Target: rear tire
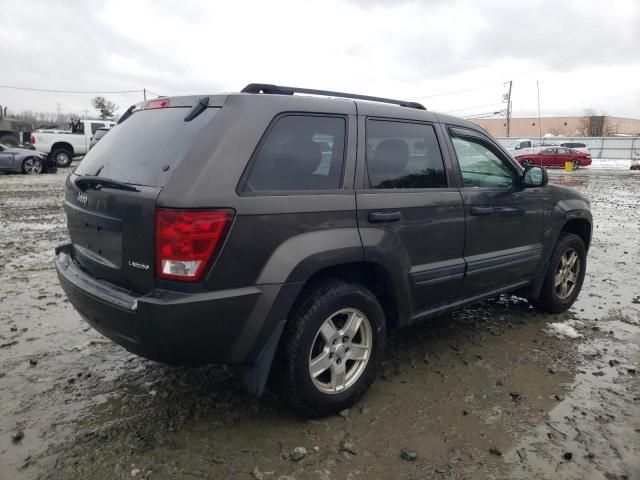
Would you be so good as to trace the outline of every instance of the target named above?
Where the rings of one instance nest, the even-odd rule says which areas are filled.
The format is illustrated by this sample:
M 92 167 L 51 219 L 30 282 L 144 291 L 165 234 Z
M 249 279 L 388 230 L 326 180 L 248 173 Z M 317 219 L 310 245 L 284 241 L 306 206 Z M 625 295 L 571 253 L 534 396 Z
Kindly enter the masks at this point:
M 22 168 L 23 173 L 34 175 L 42 173 L 44 167 L 43 163 L 41 159 L 36 157 L 29 157 L 23 161 Z
M 273 376 L 281 380 L 282 393 L 290 405 L 306 416 L 319 417 L 338 412 L 351 406 L 360 399 L 374 380 L 381 361 L 386 341 L 386 328 L 383 310 L 375 296 L 361 285 L 332 279 L 308 292 L 292 313 L 284 333 L 280 353 L 280 361 L 273 364 L 280 372 L 271 371 Z
M 560 313 L 570 308 L 577 298 L 583 284 L 587 264 L 586 259 L 586 249 L 583 241 L 578 235 L 567 233 L 562 233 L 555 247 L 551 257 L 539 297 L 531 302 L 538 308 L 549 313 Z
M 524 159 L 522 163 L 523 166 L 526 167 L 531 166 L 533 165 L 533 161 L 530 159 Z
M 63 168 L 70 166 L 72 162 L 73 158 L 73 154 L 68 148 L 64 147 L 57 147 L 51 152 L 51 156 L 56 163 L 57 166 Z

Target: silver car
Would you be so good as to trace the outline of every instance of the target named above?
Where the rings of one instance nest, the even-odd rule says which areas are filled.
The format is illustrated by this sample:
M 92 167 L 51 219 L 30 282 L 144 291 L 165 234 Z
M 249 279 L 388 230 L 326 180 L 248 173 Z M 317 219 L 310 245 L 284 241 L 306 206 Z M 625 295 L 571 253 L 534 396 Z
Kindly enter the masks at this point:
M 11 173 L 24 173 L 28 174 L 55 173 L 57 169 L 54 161 L 46 154 L 33 150 L 16 147 L 10 147 L 0 143 L 0 172 Z

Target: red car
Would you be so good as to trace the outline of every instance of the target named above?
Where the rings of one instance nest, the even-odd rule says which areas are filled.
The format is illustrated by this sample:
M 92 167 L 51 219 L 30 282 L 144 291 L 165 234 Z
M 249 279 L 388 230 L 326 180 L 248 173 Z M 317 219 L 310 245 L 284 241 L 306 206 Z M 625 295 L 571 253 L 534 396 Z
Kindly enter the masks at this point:
M 592 162 L 591 155 L 575 150 L 563 147 L 548 147 L 536 153 L 528 154 L 524 154 L 520 156 L 516 156 L 516 159 L 521 165 L 526 166 L 532 165 L 550 167 L 564 167 L 565 162 L 572 162 L 575 169 L 584 166 L 589 166 Z

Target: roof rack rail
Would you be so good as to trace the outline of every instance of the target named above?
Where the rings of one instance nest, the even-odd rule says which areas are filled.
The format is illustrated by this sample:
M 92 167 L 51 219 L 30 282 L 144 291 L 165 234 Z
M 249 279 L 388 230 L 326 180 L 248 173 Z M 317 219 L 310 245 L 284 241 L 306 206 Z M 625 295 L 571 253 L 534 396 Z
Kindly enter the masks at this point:
M 363 100 L 392 104 L 414 109 L 427 110 L 421 103 L 393 99 L 363 95 L 332 91 L 293 87 L 289 87 L 269 84 L 250 83 L 240 91 L 243 93 L 260 94 L 258 93 L 269 94 L 292 95 L 296 93 L 327 96 Z

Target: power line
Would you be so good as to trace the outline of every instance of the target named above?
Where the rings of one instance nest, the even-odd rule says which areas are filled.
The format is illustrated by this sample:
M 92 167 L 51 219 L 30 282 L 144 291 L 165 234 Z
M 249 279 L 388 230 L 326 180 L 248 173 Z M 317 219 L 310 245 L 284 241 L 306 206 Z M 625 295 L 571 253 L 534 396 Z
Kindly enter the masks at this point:
M 134 90 L 116 91 L 72 91 L 62 90 L 44 89 L 24 87 L 13 86 L 7 85 L 0 85 L 0 88 L 27 91 L 54 93 L 84 94 L 116 94 L 135 93 L 139 93 L 143 92 L 143 89 Z
M 496 105 L 502 105 L 502 102 L 495 102 L 493 103 L 488 104 L 473 106 L 459 109 L 443 112 L 444 113 L 451 113 L 469 110 L 480 108 L 488 107 Z
M 455 91 L 436 94 L 425 96 L 417 97 L 411 100 L 418 100 L 437 97 L 442 96 L 452 95 L 456 94 L 485 89 L 505 84 L 505 82 L 504 82 L 472 88 Z

